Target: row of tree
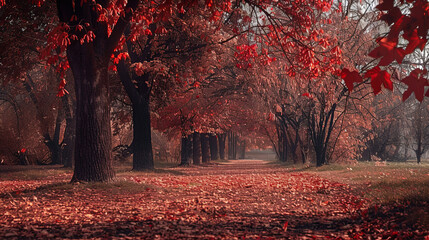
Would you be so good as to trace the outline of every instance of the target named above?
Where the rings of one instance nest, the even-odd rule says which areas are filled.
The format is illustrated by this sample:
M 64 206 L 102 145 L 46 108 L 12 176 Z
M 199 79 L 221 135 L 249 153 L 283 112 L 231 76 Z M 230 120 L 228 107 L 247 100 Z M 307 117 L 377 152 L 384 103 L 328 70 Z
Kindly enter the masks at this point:
M 399 82 L 405 75 L 407 90 L 400 83 L 395 88 L 407 98 L 412 91 L 420 100 L 420 92 L 424 92 L 427 72 L 418 69 L 426 69 L 427 61 L 422 33 L 428 33 L 423 22 L 414 36 L 403 36 L 408 42 L 388 40 L 396 46 L 390 50 L 383 44 L 384 38 L 375 41 L 375 36 L 392 32 L 397 22 L 385 16 L 386 25 L 376 23 L 377 13 L 372 2 L 352 1 L 176 1 L 142 2 L 137 0 L 121 1 L 67 1 L 50 2 L 36 1 L 37 7 L 21 1 L 11 1 L 0 9 L 0 14 L 5 31 L 0 40 L 9 47 L 1 50 L 2 84 L 1 100 L 7 103 L 3 110 L 9 111 L 9 120 L 16 115 L 18 122 L 2 120 L 2 131 L 16 137 L 12 143 L 5 139 L 7 149 L 22 149 L 34 147 L 39 137 L 49 150 L 50 162 L 71 165 L 73 158 L 75 166 L 73 181 L 108 181 L 114 177 L 111 154 L 112 144 L 126 146 L 126 150 L 133 154 L 133 170 L 153 169 L 154 165 L 151 133 L 153 129 L 162 132 L 171 139 L 181 139 L 181 164 L 199 163 L 224 156 L 227 141 L 229 159 L 244 154 L 246 147 L 273 145 L 280 160 L 286 161 L 290 155 L 294 162 L 315 159 L 318 167 L 332 160 L 348 160 L 374 156 L 386 158 L 385 154 L 392 150 L 374 149 L 389 124 L 393 112 L 383 113 L 392 103 L 378 95 L 382 87 L 393 90 L 391 78 Z M 426 149 L 425 104 L 415 110 L 415 145 L 409 142 L 408 147 L 414 148 L 419 159 Z M 371 59 L 390 55 L 393 50 L 410 56 L 396 60 L 402 68 L 384 59 L 378 62 Z M 424 18 L 415 8 L 424 6 L 424 1 L 409 2 L 410 20 Z M 118 132 L 129 125 L 132 130 L 132 142 L 123 144 Z M 392 18 L 392 9 L 397 8 L 393 1 L 385 1 L 378 8 Z M 419 90 L 410 88 L 410 76 L 424 83 Z M 377 46 L 386 50 L 378 55 L 369 51 Z M 241 132 L 242 144 L 237 148 L 238 137 L 231 132 Z M 422 54 L 421 63 L 414 61 L 412 54 Z M 406 155 L 407 148 L 396 147 L 394 151 Z M 22 107 L 28 101 L 34 108 Z M 359 72 L 367 74 L 364 82 Z M 410 135 L 405 129 L 401 136 Z M 391 145 L 381 144 L 385 148 Z

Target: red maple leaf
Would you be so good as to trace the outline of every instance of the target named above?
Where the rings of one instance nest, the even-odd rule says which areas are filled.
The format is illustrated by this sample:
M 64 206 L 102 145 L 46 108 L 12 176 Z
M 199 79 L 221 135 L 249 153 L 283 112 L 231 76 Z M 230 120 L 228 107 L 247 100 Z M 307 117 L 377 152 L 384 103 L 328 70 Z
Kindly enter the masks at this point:
M 391 80 L 390 79 L 390 74 L 385 71 L 386 70 L 381 71 L 381 69 L 377 66 L 372 69 L 366 72 L 365 77 L 367 77 L 371 78 L 371 86 L 373 89 L 374 94 L 376 95 L 381 92 L 381 85 L 382 85 L 386 88 L 392 91 L 393 89 L 393 84 Z
M 386 66 L 388 65 L 395 60 L 399 63 L 402 63 L 402 61 L 405 55 L 405 50 L 401 48 L 397 48 L 396 46 L 397 44 L 398 38 L 379 38 L 378 40 L 379 46 L 370 52 L 369 55 L 370 56 L 374 58 L 382 58 L 379 63 L 378 65 L 381 66 Z
M 414 30 L 414 31 L 408 34 L 404 34 L 403 36 L 408 42 L 408 44 L 405 50 L 405 54 L 409 54 L 413 52 L 418 46 L 419 49 L 423 51 L 427 41 L 427 39 L 423 38 L 419 38 L 417 31 L 417 29 Z
M 402 82 L 408 85 L 408 89 L 403 93 L 403 101 L 404 101 L 409 98 L 410 95 L 414 92 L 415 97 L 418 101 L 422 102 L 424 97 L 425 86 L 429 86 L 429 84 L 428 79 L 424 78 L 423 75 L 427 73 L 427 70 L 417 69 L 416 69 L 411 72 L 409 76 L 403 79 Z M 429 95 L 427 92 L 426 95 Z
M 382 11 L 383 11 L 392 9 L 394 6 L 394 0 L 383 0 L 382 3 L 381 3 L 375 7 L 379 10 Z
M 341 73 L 341 77 L 345 82 L 346 85 L 350 93 L 353 89 L 355 81 L 356 82 L 362 82 L 362 78 L 358 72 L 356 71 L 350 71 L 346 68 L 344 68 Z
M 398 21 L 402 16 L 401 10 L 397 7 L 393 7 L 395 8 L 390 9 L 387 14 L 385 14 L 379 19 L 384 21 L 390 25 Z

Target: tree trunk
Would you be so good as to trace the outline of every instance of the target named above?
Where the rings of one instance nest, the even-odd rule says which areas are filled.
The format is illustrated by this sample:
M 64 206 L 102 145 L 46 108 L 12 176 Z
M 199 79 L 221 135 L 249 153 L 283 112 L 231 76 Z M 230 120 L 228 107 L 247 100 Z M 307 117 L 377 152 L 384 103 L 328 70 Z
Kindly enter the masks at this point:
M 201 142 L 202 158 L 202 162 L 204 163 L 208 163 L 210 160 L 210 155 L 209 138 L 209 134 L 205 133 L 201 134 Z
M 100 13 L 92 5 L 89 1 L 81 4 L 75 4 L 71 1 L 63 1 L 57 0 L 58 16 L 60 21 L 72 26 L 79 24 L 88 24 L 95 37 L 90 41 L 84 42 L 82 45 L 79 40 L 73 40 L 67 47 L 67 58 L 75 80 L 76 104 L 76 130 L 75 153 L 75 163 L 74 174 L 72 178 L 72 182 L 83 181 L 108 181 L 114 178 L 114 173 L 111 158 L 111 136 L 108 68 L 109 61 L 112 54 L 122 36 L 124 31 L 132 16 L 132 10 L 136 9 L 139 2 L 138 0 L 131 0 L 127 2 L 126 8 L 131 9 L 131 11 L 125 11 L 125 15 L 118 19 L 109 37 L 107 23 L 103 21 L 97 21 Z M 79 37 L 83 37 L 82 33 L 71 27 L 69 34 L 77 34 Z M 99 1 L 102 7 L 107 7 L 108 1 Z
M 189 160 L 188 155 L 188 140 L 189 140 L 187 136 L 183 135 L 181 139 L 181 161 L 180 166 L 189 166 L 189 164 L 190 164 L 188 160 Z
M 280 159 L 278 159 L 282 162 L 286 162 L 287 161 L 288 147 L 288 143 L 287 136 L 284 130 L 284 127 L 280 127 L 279 131 L 279 151 Z
M 225 148 L 226 134 L 224 133 L 218 135 L 219 147 L 219 158 L 223 160 L 225 159 Z
M 217 160 L 219 157 L 218 142 L 217 138 L 218 138 L 216 134 L 210 134 L 209 137 L 210 152 L 211 156 L 211 160 Z
M 316 166 L 318 167 L 323 166 L 326 162 L 326 151 L 323 151 L 323 147 L 322 143 L 319 143 L 314 146 L 316 155 Z
M 51 164 L 53 165 L 58 164 L 62 164 L 61 153 L 61 148 L 59 140 L 61 127 L 62 119 L 63 121 L 62 109 L 59 109 L 57 113 L 56 121 L 55 125 L 54 134 L 52 138 L 50 137 L 49 133 L 44 134 L 45 144 L 49 149 L 51 153 Z
M 79 181 L 110 181 L 114 176 L 111 158 L 111 136 L 109 92 L 107 66 L 100 66 L 90 49 L 78 46 L 74 52 L 70 46 L 68 50 L 69 62 L 74 74 L 76 95 L 76 131 L 75 154 L 75 167 L 72 182 Z
M 231 159 L 237 159 L 237 150 L 238 136 L 233 132 L 229 132 L 228 137 L 228 158 Z
M 417 163 L 420 164 L 421 162 L 421 158 L 422 154 L 419 153 L 421 152 L 416 152 Z
M 154 168 L 153 154 L 151 138 L 151 125 L 149 103 L 149 99 L 141 99 L 141 101 L 132 104 L 133 114 L 133 141 L 132 145 L 133 149 L 133 170 L 138 171 L 150 169 Z
M 190 134 L 187 137 L 188 141 L 187 139 L 187 156 L 188 160 L 187 161 L 189 165 L 192 163 L 193 157 L 193 136 L 194 135 Z
M 228 159 L 231 159 L 229 160 L 233 159 L 233 143 L 232 145 L 233 139 L 233 134 L 230 130 L 227 134 L 228 138 Z
M 46 116 L 43 112 L 41 108 L 41 104 L 33 91 L 34 87 L 34 83 L 30 75 L 31 74 L 27 74 L 28 80 L 23 83 L 25 88 L 29 94 L 31 99 L 35 106 L 36 110 L 36 116 L 39 121 L 40 127 L 44 140 L 44 144 L 48 147 L 50 154 L 51 160 L 51 164 L 62 164 L 61 157 L 61 150 L 59 140 L 62 118 L 61 109 L 59 106 L 58 108 L 55 126 L 54 130 L 54 134 L 51 138 L 49 131 L 51 123 L 46 120 Z
M 245 140 L 242 140 L 240 143 L 240 157 L 238 158 L 242 159 L 245 159 L 245 153 L 246 145 Z
M 201 142 L 200 133 L 196 132 L 194 132 L 193 135 L 193 164 L 198 165 L 201 163 Z
M 119 76 L 126 92 L 132 103 L 133 119 L 133 170 L 145 170 L 154 168 L 153 152 L 152 148 L 151 135 L 150 101 L 151 89 L 149 82 L 154 79 L 151 73 L 147 72 L 140 76 L 135 75 L 130 71 L 129 66 L 126 65 L 125 60 L 121 60 L 117 66 Z M 132 63 L 151 60 L 151 44 L 146 44 L 143 52 L 135 51 L 135 45 L 131 41 L 127 41 L 128 52 Z M 130 33 L 128 26 L 124 34 L 128 36 Z M 154 31 L 155 24 L 151 24 L 151 30 Z M 154 38 L 150 35 L 150 39 Z
M 62 158 L 64 166 L 64 167 L 68 168 L 72 168 L 73 166 L 74 153 L 75 133 L 76 129 L 75 128 L 76 120 L 71 108 L 69 101 L 68 103 L 68 98 L 69 97 L 66 96 L 62 97 L 63 108 L 65 113 L 66 120 L 66 124 L 64 132 L 64 136 L 62 144 Z
M 74 153 L 75 153 L 74 145 L 75 141 L 75 131 L 76 131 L 75 127 L 76 121 L 75 122 L 75 117 L 71 118 L 66 118 L 66 127 L 65 127 L 63 143 L 62 156 L 64 167 L 68 168 L 72 168 L 73 166 Z

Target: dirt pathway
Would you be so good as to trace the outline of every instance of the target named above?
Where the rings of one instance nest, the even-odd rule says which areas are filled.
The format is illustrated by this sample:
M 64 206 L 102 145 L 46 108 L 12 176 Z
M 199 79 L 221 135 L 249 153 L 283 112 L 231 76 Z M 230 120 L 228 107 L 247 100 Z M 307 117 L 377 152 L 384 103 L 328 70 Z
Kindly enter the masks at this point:
M 327 180 L 309 173 L 291 172 L 284 168 L 259 160 L 238 160 L 232 162 L 195 167 L 166 169 L 157 173 L 134 173 L 130 172 L 118 174 L 118 182 L 110 184 L 89 184 L 71 185 L 66 182 L 69 176 L 50 181 L 48 185 L 40 186 L 39 181 L 25 182 L 25 187 L 20 186 L 19 181 L 14 184 L 18 191 L 11 189 L 0 198 L 0 227 L 0 237 L 21 238 L 84 238 L 179 239 L 350 239 L 361 237 L 360 229 L 365 211 L 365 202 L 347 185 Z M 0 182 L 0 186 L 5 186 L 5 182 Z

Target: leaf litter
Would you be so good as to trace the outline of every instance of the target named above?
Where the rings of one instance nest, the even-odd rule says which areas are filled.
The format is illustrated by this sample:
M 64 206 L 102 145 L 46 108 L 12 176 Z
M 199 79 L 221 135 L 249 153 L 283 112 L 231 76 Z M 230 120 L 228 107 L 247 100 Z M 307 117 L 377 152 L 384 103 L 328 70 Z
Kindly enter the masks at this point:
M 216 164 L 200 167 L 175 168 L 183 174 L 139 172 L 127 172 L 118 174 L 118 179 L 115 183 L 85 184 L 69 184 L 70 175 L 65 174 L 32 181 L 28 180 L 0 181 L 0 238 L 22 239 L 29 238 L 44 238 L 92 239 L 97 238 L 194 239 L 425 239 L 429 233 L 420 222 L 407 222 L 406 218 L 408 205 L 394 205 L 378 206 L 365 199 L 358 189 L 311 173 L 289 171 L 288 169 L 258 161 L 238 161 L 231 164 Z M 427 214 L 427 202 L 419 211 L 412 214 Z

